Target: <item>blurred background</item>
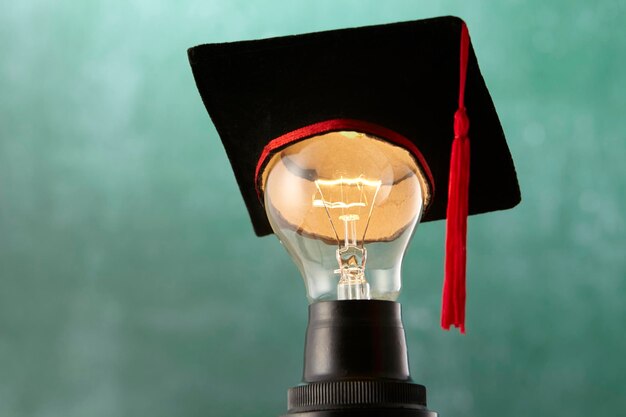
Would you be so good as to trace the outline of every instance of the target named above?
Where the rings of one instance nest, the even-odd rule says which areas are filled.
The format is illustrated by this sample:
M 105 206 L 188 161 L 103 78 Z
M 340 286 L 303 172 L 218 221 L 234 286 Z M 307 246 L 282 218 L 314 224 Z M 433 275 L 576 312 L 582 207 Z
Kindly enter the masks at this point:
M 286 410 L 286 389 L 300 381 L 307 308 L 303 283 L 293 263 L 274 237 L 255 238 L 223 148 L 198 96 L 185 51 L 195 44 L 267 37 L 452 14 L 463 17 L 468 23 L 482 70 L 501 118 L 518 171 L 524 201 L 515 210 L 474 217 L 469 222 L 468 335 L 441 331 L 438 326 L 444 243 L 444 223 L 426 224 L 419 228 L 404 262 L 403 306 L 413 377 L 429 389 L 429 406 L 444 416 L 561 416 L 614 415 L 626 409 L 626 128 L 626 33 L 623 27 L 625 1 L 362 1 L 333 0 L 301 1 L 21 0 L 0 5 L 0 417 L 221 416 L 276 416 Z

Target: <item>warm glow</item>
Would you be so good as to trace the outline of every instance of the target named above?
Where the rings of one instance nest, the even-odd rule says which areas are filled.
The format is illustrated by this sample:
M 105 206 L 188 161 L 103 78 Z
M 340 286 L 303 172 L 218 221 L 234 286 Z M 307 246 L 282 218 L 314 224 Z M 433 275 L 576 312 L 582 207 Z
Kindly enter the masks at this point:
M 274 154 L 263 172 L 262 181 L 266 210 L 274 231 L 294 258 L 304 276 L 310 299 L 366 299 L 371 298 L 394 299 L 399 289 L 399 264 L 413 229 L 429 199 L 429 189 L 422 170 L 408 151 L 378 138 L 357 132 L 332 132 L 307 139 L 291 145 Z

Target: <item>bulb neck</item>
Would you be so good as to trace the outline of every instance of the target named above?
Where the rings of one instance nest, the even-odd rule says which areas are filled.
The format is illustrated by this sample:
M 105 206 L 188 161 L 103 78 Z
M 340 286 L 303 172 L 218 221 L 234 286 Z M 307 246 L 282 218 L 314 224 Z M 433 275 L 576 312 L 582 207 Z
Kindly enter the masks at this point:
M 345 300 L 320 302 L 309 305 L 309 322 L 306 335 L 303 378 L 303 384 L 290 389 L 288 393 L 288 416 L 307 417 L 341 417 L 354 416 L 367 417 L 384 415 L 402 417 L 436 417 L 436 413 L 426 410 L 426 390 L 424 386 L 412 383 L 410 375 L 405 336 L 401 318 L 401 307 L 399 303 L 379 300 Z

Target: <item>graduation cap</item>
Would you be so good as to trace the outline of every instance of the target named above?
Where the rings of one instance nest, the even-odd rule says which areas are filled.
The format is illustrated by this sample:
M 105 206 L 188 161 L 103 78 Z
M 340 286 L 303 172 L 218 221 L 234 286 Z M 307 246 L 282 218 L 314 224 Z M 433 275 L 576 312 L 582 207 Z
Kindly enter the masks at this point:
M 447 329 L 452 325 L 464 330 L 466 217 L 470 215 L 511 208 L 520 202 L 520 193 L 513 163 L 498 116 L 478 66 L 465 23 L 457 17 L 440 17 L 431 19 L 239 42 L 200 45 L 189 49 L 188 54 L 200 95 L 223 143 L 257 235 L 261 236 L 273 233 L 263 205 L 261 182 L 263 171 L 272 155 L 288 146 L 310 137 L 336 131 L 355 131 L 373 135 L 405 149 L 413 155 L 427 176 L 432 195 L 421 222 L 447 218 L 445 278 L 442 311 L 442 326 Z

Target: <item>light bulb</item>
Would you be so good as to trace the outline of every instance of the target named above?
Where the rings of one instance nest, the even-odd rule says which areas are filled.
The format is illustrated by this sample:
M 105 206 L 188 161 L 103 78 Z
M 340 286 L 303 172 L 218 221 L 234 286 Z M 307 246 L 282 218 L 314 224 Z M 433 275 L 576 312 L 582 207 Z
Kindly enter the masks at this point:
M 341 131 L 314 136 L 291 145 L 274 154 L 263 172 L 262 187 L 266 212 L 274 231 L 299 268 L 305 282 L 309 301 L 368 299 L 396 300 L 401 287 L 401 262 L 415 227 L 430 196 L 427 180 L 421 168 L 409 152 L 378 137 L 357 132 Z

